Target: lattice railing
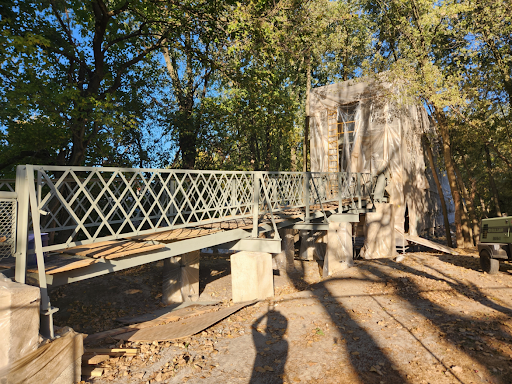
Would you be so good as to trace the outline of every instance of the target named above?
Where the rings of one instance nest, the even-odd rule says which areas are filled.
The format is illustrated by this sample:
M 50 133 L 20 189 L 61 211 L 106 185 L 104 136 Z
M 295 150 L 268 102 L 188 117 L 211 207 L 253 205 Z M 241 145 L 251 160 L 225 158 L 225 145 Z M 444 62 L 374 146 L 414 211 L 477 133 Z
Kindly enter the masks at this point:
M 18 182 L 27 184 L 18 186 L 18 190 L 28 190 L 33 198 L 32 213 L 24 225 L 32 228 L 32 222 L 38 223 L 39 233 L 49 233 L 50 243 L 42 249 L 50 251 L 72 246 L 195 226 L 268 213 L 360 196 L 370 196 L 373 179 L 369 174 L 276 172 L 243 172 L 113 168 L 39 166 L 26 165 L 18 168 Z
M 1 180 L 0 181 L 0 192 L 14 192 L 15 190 L 15 180 L 13 179 L 3 179 Z
M 0 259 L 14 256 L 15 250 L 16 221 L 17 215 L 17 204 L 16 197 L 14 192 L 0 192 Z

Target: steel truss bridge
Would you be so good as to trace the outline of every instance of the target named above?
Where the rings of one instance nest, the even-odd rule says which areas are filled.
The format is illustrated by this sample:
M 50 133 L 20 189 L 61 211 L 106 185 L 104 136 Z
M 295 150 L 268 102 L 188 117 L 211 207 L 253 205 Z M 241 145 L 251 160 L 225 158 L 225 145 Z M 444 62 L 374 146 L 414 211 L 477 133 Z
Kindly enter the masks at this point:
M 71 167 L 23 165 L 17 167 L 16 181 L 0 180 L 0 266 L 11 267 L 10 271 L 18 282 L 25 283 L 28 275 L 38 280 L 41 291 L 42 332 L 53 335 L 52 315 L 57 309 L 51 306 L 47 291 L 48 287 L 65 284 L 168 258 L 204 248 L 219 246 L 232 249 L 276 253 L 281 252 L 280 228 L 314 229 L 327 229 L 330 215 L 334 213 L 360 213 L 365 211 L 366 203 L 383 197 L 385 179 L 366 173 L 263 172 L 196 171 L 192 170 L 112 168 L 106 167 Z M 273 234 L 268 238 L 261 238 L 262 233 Z

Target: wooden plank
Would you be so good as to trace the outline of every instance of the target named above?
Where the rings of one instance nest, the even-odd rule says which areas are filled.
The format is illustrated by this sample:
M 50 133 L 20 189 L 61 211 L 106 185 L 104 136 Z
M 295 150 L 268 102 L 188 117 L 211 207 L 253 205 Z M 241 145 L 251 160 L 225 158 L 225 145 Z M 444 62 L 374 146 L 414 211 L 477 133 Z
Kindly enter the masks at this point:
M 154 244 L 142 243 L 145 245 L 140 247 L 132 246 L 127 249 L 106 255 L 102 256 L 106 259 L 113 259 L 141 253 L 153 251 L 165 247 L 165 244 Z M 136 242 L 132 242 L 135 244 L 142 244 Z
M 96 260 L 92 258 L 76 256 L 72 255 L 63 255 L 53 254 L 45 259 L 45 272 L 49 275 L 80 268 L 90 265 L 96 262 Z M 27 272 L 32 273 L 38 273 L 37 265 L 27 267 Z
M 59 252 L 76 255 L 97 258 L 103 257 L 106 259 L 117 258 L 158 249 L 164 247 L 164 244 L 152 244 L 143 242 L 129 241 L 105 241 L 107 242 L 95 243 L 83 246 L 83 245 L 71 248 L 65 249 Z
M 431 241 L 420 237 L 407 234 L 406 234 L 395 228 L 397 232 L 401 234 L 407 240 L 414 243 L 433 249 L 446 253 L 454 255 L 460 255 L 457 251 L 452 248 Z
M 237 304 L 230 307 L 224 308 L 218 311 L 208 313 L 179 321 L 157 326 L 144 328 L 136 331 L 118 335 L 114 337 L 116 339 L 134 341 L 168 341 L 190 336 L 200 332 L 236 312 L 246 306 L 257 302 L 255 299 L 254 301 Z
M 138 353 L 138 349 L 113 348 L 87 348 L 84 352 L 84 354 L 92 353 L 105 354 L 115 354 L 119 353 L 130 354 L 136 354 Z
M 65 264 L 60 266 L 56 265 L 47 265 L 45 262 L 45 273 L 49 275 L 55 274 L 67 271 L 81 268 L 92 264 L 96 262 L 96 260 L 91 258 L 76 260 L 76 258 L 72 258 L 74 259 L 68 260 L 69 264 Z
M 136 324 L 133 324 L 123 327 L 105 331 L 94 334 L 88 335 L 84 341 L 87 343 L 92 343 L 108 337 L 112 338 L 113 337 L 124 333 L 131 332 L 141 329 L 152 327 L 180 320 L 192 318 L 191 317 L 200 315 L 207 312 L 212 312 L 218 307 L 214 306 L 198 306 L 193 308 L 189 307 L 183 308 L 163 314 L 153 319 Z
M 82 364 L 85 365 L 96 365 L 110 359 L 113 356 L 107 355 L 90 355 L 84 354 L 82 357 Z
M 150 240 L 162 242 L 171 241 L 183 240 L 192 238 L 199 237 L 211 234 L 221 231 L 221 229 L 217 228 L 183 228 L 147 235 L 136 236 L 129 238 L 133 240 L 144 241 L 150 241 Z
M 174 316 L 180 318 L 195 315 L 202 313 L 204 309 L 209 310 L 214 310 L 219 302 L 217 301 L 209 301 L 205 302 L 186 302 L 181 304 L 180 307 L 176 306 L 168 306 L 157 310 L 151 313 L 147 313 L 142 315 L 121 317 L 115 320 L 121 323 L 130 324 L 143 323 L 154 320 L 166 320 L 168 316 Z
M 100 377 L 103 375 L 104 369 L 105 368 L 101 368 L 93 367 L 94 366 L 89 367 L 85 366 L 87 367 L 82 367 L 82 370 L 81 375 L 87 377 Z
M 15 267 L 15 260 L 12 260 L 15 258 L 10 258 L 10 257 L 8 258 L 0 259 L 0 267 L 2 268 L 9 269 L 13 267 Z

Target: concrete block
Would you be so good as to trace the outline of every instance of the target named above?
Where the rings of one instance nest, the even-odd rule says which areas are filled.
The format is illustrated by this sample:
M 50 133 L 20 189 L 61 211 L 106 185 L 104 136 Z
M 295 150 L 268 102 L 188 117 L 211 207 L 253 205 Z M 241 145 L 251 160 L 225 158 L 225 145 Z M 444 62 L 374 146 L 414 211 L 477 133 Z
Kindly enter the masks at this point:
M 200 250 L 190 252 L 179 256 L 173 257 L 164 260 L 163 277 L 162 302 L 166 305 L 173 303 L 177 303 L 189 301 L 197 301 L 199 297 L 199 268 Z
M 314 256 L 318 260 L 324 260 L 326 256 L 327 249 L 328 235 L 328 231 L 319 231 L 315 234 L 320 234 L 316 237 L 315 241 L 314 252 Z
M 294 268 L 294 230 L 290 228 L 279 229 L 279 234 L 282 240 L 281 243 L 281 253 L 277 254 L 273 256 L 273 268 L 285 273 L 290 273 Z
M 323 268 L 323 276 L 326 277 L 338 272 L 346 269 L 354 265 L 353 258 L 352 229 L 352 223 L 348 222 L 331 222 L 329 224 L 327 250 Z
M 304 231 L 300 231 L 300 238 L 301 238 L 299 254 L 299 258 L 303 260 L 314 260 L 315 242 L 314 231 L 306 230 L 302 230 Z
M 243 302 L 256 299 L 261 300 L 274 296 L 272 262 L 272 257 L 270 253 L 252 252 L 243 251 L 231 255 L 231 265 L 232 287 L 233 302 Z
M 32 352 L 37 348 L 39 341 L 40 301 L 40 288 L 14 282 L 2 275 L 0 275 L 0 373 L 20 358 Z
M 379 203 L 375 203 L 376 212 L 371 212 L 366 214 L 366 221 L 365 242 L 363 247 L 361 250 L 361 256 L 366 259 L 385 258 L 396 257 L 396 251 L 395 226 L 394 204 Z

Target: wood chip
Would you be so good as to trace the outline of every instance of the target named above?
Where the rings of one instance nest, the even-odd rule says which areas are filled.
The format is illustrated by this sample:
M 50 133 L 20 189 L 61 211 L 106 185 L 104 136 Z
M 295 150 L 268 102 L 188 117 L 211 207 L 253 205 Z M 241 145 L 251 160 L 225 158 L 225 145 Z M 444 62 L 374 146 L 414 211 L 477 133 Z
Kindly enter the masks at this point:
M 138 353 L 138 349 L 133 349 L 113 348 L 87 348 L 84 353 L 110 354 L 116 353 L 115 354 L 121 353 L 126 354 L 131 354 L 133 355 Z
M 82 376 L 91 377 L 101 377 L 103 374 L 104 370 L 103 368 L 95 367 L 82 367 Z

